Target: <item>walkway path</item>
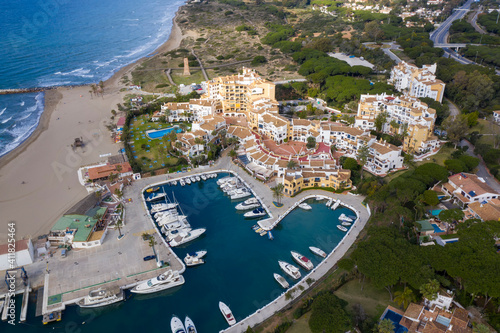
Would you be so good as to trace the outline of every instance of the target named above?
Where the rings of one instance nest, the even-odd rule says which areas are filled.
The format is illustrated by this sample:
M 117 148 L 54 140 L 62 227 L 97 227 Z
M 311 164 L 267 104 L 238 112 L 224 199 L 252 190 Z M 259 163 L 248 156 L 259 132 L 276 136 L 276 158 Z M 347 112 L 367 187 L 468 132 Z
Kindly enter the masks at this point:
M 200 66 L 200 68 L 203 74 L 205 81 L 209 81 L 208 76 L 202 63 L 198 57 L 195 53 L 193 49 L 191 51 L 192 54 L 196 59 Z

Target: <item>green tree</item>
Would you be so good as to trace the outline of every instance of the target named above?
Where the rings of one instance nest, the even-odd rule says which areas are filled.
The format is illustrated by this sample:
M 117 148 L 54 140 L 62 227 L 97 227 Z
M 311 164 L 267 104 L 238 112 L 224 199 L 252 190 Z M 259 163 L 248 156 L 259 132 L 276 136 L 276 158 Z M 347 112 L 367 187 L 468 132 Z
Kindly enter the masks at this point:
M 377 326 L 377 333 L 393 333 L 395 328 L 394 324 L 391 320 L 387 319 L 382 319 Z
M 291 169 L 295 169 L 297 166 L 298 165 L 296 161 L 292 159 L 288 161 L 287 164 L 287 168 Z
M 315 298 L 312 306 L 312 310 L 309 322 L 309 327 L 312 333 L 332 333 L 345 332 L 351 330 L 351 320 L 345 309 L 347 302 L 340 299 L 332 293 L 326 292 Z
M 462 220 L 464 216 L 464 214 L 462 210 L 458 208 L 453 209 L 443 210 L 439 213 L 439 219 L 443 221 L 451 223 L 457 221 Z
M 374 124 L 375 127 L 377 132 L 381 132 L 385 123 L 387 122 L 387 116 L 388 116 L 386 112 L 382 112 L 378 114 L 375 119 Z
M 491 331 L 487 326 L 483 324 L 478 324 L 480 325 L 475 325 L 473 328 L 473 333 L 490 333 Z
M 368 160 L 369 156 L 369 147 L 365 144 L 359 148 L 357 154 L 357 158 L 361 167 L 361 180 L 363 180 L 363 169 Z
M 316 139 L 313 137 L 311 136 L 307 138 L 307 142 L 306 147 L 309 149 L 315 148 L 316 144 Z
M 266 58 L 263 56 L 255 56 L 250 64 L 254 66 L 262 64 L 267 62 Z
M 446 130 L 448 139 L 454 143 L 456 150 L 457 145 L 464 136 L 466 135 L 468 127 L 467 120 L 461 115 L 458 116 L 450 116 L 444 120 L 442 126 Z
M 369 38 L 374 40 L 376 44 L 377 38 L 378 39 L 382 37 L 384 33 L 382 29 L 380 28 L 380 24 L 376 21 L 375 20 L 369 22 L 365 24 L 364 32 Z
M 440 286 L 439 282 L 435 279 L 430 279 L 428 283 L 421 285 L 420 290 L 421 295 L 430 301 L 437 299 L 438 293 Z
M 439 200 L 436 192 L 431 190 L 426 190 L 423 194 L 423 198 L 425 203 L 428 205 L 433 206 L 437 206 L 435 205 L 439 204 Z
M 284 185 L 280 183 L 273 187 L 271 189 L 273 193 L 273 196 L 279 204 L 281 204 L 281 200 L 283 196 Z
M 123 225 L 123 223 L 121 219 L 119 219 L 115 222 L 117 223 L 115 224 L 119 232 L 119 237 L 121 238 L 123 236 L 121 232 L 121 228 Z
M 233 149 L 229 152 L 229 156 L 233 159 L 235 159 L 237 155 L 236 151 Z
M 359 169 L 359 165 L 355 158 L 348 157 L 343 161 L 342 166 L 344 169 L 348 169 L 353 171 Z
M 395 295 L 394 301 L 404 309 L 408 307 L 411 302 L 415 302 L 416 298 L 411 289 L 407 287 L 405 287 L 403 291 L 397 291 L 393 294 Z

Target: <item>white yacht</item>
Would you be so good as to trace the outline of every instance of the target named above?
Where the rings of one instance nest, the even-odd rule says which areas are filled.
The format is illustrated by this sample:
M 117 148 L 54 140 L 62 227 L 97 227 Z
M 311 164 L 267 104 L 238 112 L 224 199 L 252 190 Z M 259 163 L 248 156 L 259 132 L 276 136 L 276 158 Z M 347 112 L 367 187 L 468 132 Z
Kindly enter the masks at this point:
M 152 293 L 167 289 L 182 285 L 185 281 L 183 276 L 177 271 L 167 270 L 166 272 L 154 278 L 140 282 L 140 283 L 130 291 L 134 293 L 139 293 L 143 294 Z
M 297 252 L 291 251 L 291 254 L 294 260 L 301 266 L 305 269 L 308 270 L 310 270 L 314 268 L 314 266 L 310 260 L 306 257 Z
M 161 218 L 157 220 L 158 225 L 160 226 L 172 224 L 178 224 L 175 222 L 180 222 L 181 226 L 186 219 L 186 216 L 182 215 L 172 215 L 170 216 L 166 216 Z M 173 227 L 167 227 L 170 229 Z
M 185 183 L 189 185 L 191 184 L 191 181 L 189 177 L 186 177 L 185 179 Z
M 231 200 L 235 200 L 245 198 L 252 195 L 252 193 L 246 188 L 242 188 L 244 189 L 239 189 L 237 190 L 230 196 Z
M 244 217 L 249 218 L 253 218 L 265 216 L 267 214 L 265 210 L 261 207 L 257 208 L 252 211 L 248 212 L 244 214 Z
M 146 199 L 146 201 L 150 201 L 149 202 L 158 200 L 162 198 L 166 197 L 166 193 L 164 192 L 153 192 L 153 193 L 149 195 Z
M 312 208 L 311 206 L 304 202 L 300 204 L 299 203 L 298 207 L 304 210 L 311 210 Z
M 186 330 L 186 333 L 197 333 L 197 330 L 192 320 L 187 316 L 185 317 L 184 326 Z
M 124 299 L 124 293 L 122 289 L 117 295 L 105 289 L 100 288 L 95 290 L 91 290 L 88 295 L 78 301 L 77 303 L 80 307 L 85 308 L 92 308 L 104 306 L 116 303 Z
M 337 228 L 342 231 L 345 232 L 349 231 L 348 230 L 347 228 L 341 225 L 337 225 Z
M 179 233 L 176 237 L 171 240 L 169 244 L 171 247 L 175 247 L 189 242 L 201 236 L 207 230 L 204 228 L 200 228 L 188 232 L 184 231 L 184 230 L 180 232 Z
M 347 216 L 343 213 L 339 216 L 338 220 L 339 219 L 341 221 L 352 222 L 353 220 L 353 219 Z
M 174 180 L 170 183 L 174 186 L 178 185 L 177 184 L 177 180 Z
M 338 200 L 332 205 L 331 209 L 333 210 L 337 209 L 341 202 L 342 201 Z
M 188 253 L 184 259 L 186 266 L 194 266 L 202 264 L 204 264 L 204 260 L 202 258 L 206 255 L 207 251 L 199 251 L 192 253 Z
M 345 227 L 351 226 L 351 224 L 353 223 L 344 221 L 342 222 L 341 223 L 342 226 L 347 226 Z
M 185 186 L 185 181 L 182 179 L 180 179 L 179 182 L 181 186 Z
M 193 176 L 191 176 L 190 179 L 192 183 L 194 183 L 198 180 Z
M 236 321 L 230 309 L 225 303 L 221 302 L 219 302 L 219 308 L 224 317 L 230 326 L 232 326 L 236 324 Z
M 176 229 L 171 229 L 163 228 L 162 226 L 162 231 L 165 236 L 166 241 L 169 242 L 171 241 L 182 233 L 184 232 L 187 233 L 188 233 L 193 229 L 189 227 L 183 227 Z
M 174 315 L 171 320 L 171 329 L 172 333 L 186 333 L 185 327 L 184 326 L 182 322 L 178 317 Z
M 196 181 L 200 181 L 202 179 L 198 176 L 195 176 Z
M 285 278 L 280 275 L 276 273 L 274 273 L 274 279 L 285 289 L 289 288 L 289 284 L 286 280 Z
M 235 177 L 231 176 L 227 176 L 222 178 L 217 181 L 217 185 L 221 186 L 222 185 L 232 180 L 233 179 L 235 179 Z
M 202 180 L 205 181 L 207 180 L 207 178 L 205 174 L 202 174 L 201 177 Z
M 151 214 L 164 211 L 172 209 L 177 207 L 177 203 L 161 203 L 157 204 L 153 204 L 151 207 Z
M 324 258 L 328 255 L 322 250 L 316 247 L 311 246 L 311 247 L 308 248 L 311 250 L 312 254 L 313 253 Z
M 278 261 L 281 269 L 288 275 L 294 279 L 298 280 L 301 276 L 301 274 L 298 268 L 286 262 L 282 261 Z
M 235 206 L 236 210 L 247 210 L 256 208 L 260 206 L 260 203 L 257 198 L 253 197 L 248 199 L 243 202 L 242 202 Z
M 332 205 L 333 201 L 332 199 L 329 199 L 327 203 L 326 204 L 327 207 L 330 207 Z

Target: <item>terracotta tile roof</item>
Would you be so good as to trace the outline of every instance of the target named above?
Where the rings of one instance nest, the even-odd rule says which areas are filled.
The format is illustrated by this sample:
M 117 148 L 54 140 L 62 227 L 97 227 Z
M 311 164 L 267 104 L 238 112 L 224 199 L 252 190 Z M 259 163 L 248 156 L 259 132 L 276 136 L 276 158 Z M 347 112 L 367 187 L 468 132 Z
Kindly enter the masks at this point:
M 244 139 L 248 137 L 252 136 L 252 132 L 249 129 L 241 127 L 235 126 L 229 126 L 226 132 L 237 137 L 241 139 Z
M 372 148 L 379 153 L 383 155 L 394 151 L 400 151 L 401 149 L 392 144 L 386 143 L 385 144 L 377 142 L 373 142 L 370 146 L 370 148 Z
M 485 204 L 483 204 L 479 202 L 473 202 L 468 205 L 468 206 L 470 210 L 474 211 L 483 221 L 487 221 L 492 220 L 500 221 L 500 206 L 492 204 L 492 202 L 488 202 Z
M 413 319 L 418 320 L 420 315 L 420 314 L 424 308 L 423 306 L 418 304 L 412 303 L 410 303 L 410 304 L 406 310 L 404 316 Z
M 311 122 L 309 120 L 305 119 L 292 119 L 292 123 L 293 125 L 302 126 L 307 126 L 311 125 Z
M 117 174 L 120 173 L 125 173 L 130 172 L 133 170 L 128 162 L 124 162 L 126 163 L 122 163 L 110 165 L 110 164 L 103 166 L 96 167 L 88 169 L 89 179 L 94 180 L 108 177 L 111 173 Z M 121 166 L 121 170 L 119 173 L 116 168 L 118 164 L 119 165 Z
M 272 123 L 274 126 L 279 127 L 285 126 L 288 125 L 288 121 L 283 118 L 284 117 L 278 116 L 273 116 L 269 114 L 264 114 L 262 117 L 263 121 L 266 123 Z
M 25 239 L 27 240 L 16 240 L 15 245 L 15 250 L 16 252 L 24 250 L 29 248 L 28 247 L 29 239 Z M 9 245 L 10 244 L 1 244 L 0 247 L 0 255 L 3 255 L 8 253 Z
M 492 193 L 497 194 L 491 187 L 484 182 L 479 179 L 477 175 L 473 174 L 463 173 L 459 173 L 449 177 L 449 182 L 454 184 L 467 194 L 471 191 L 474 191 L 476 195 L 480 195 L 488 193 Z

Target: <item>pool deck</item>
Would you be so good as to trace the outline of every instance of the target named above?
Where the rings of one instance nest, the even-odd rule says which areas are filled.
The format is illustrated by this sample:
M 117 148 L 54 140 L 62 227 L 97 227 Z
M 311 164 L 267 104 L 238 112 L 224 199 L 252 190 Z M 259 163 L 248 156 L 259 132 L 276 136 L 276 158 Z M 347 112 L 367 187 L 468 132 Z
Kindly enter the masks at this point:
M 282 219 L 300 202 L 312 196 L 318 196 L 326 198 L 338 199 L 346 206 L 355 211 L 358 219 L 354 225 L 350 228 L 341 242 L 325 259 L 308 274 L 301 279 L 292 289 L 297 290 L 291 299 L 286 300 L 284 292 L 277 299 L 222 332 L 245 332 L 248 326 L 253 327 L 267 319 L 286 306 L 302 293 L 296 289 L 300 284 L 307 291 L 310 287 L 305 281 L 310 278 L 317 280 L 327 273 L 344 255 L 354 242 L 370 217 L 370 210 L 362 204 L 364 197 L 350 194 L 337 194 L 320 190 L 307 190 L 294 197 L 282 197 L 283 207 L 277 207 L 273 205 L 273 194 L 267 185 L 251 176 L 232 163 L 230 158 L 222 157 L 213 167 L 194 169 L 190 172 L 156 176 L 140 180 L 133 186 L 149 186 L 153 183 L 160 184 L 165 182 L 167 177 L 172 180 L 203 173 L 224 172 L 231 172 L 238 175 L 254 193 L 259 199 L 268 212 L 269 218 L 259 221 L 259 225 L 266 229 L 272 229 L 276 221 Z

